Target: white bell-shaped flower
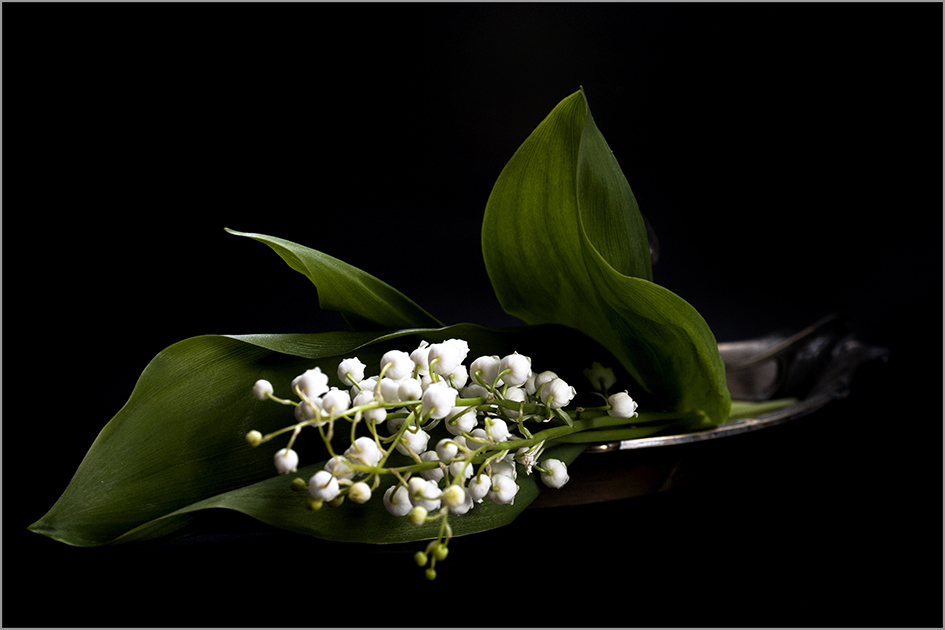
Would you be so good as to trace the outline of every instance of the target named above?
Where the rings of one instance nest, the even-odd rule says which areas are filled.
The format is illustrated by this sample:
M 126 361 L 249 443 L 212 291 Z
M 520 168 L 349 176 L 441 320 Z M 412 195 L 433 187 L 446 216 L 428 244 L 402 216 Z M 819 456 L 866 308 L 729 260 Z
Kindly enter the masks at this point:
M 477 416 L 475 408 L 471 408 L 453 407 L 447 416 L 448 420 L 445 422 L 446 428 L 453 436 L 460 436 L 463 431 L 471 431 L 477 426 L 478 422 Z
M 388 488 L 383 496 L 383 503 L 388 512 L 395 516 L 405 516 L 413 507 L 409 498 L 408 487 L 398 484 Z
M 348 391 L 335 388 L 331 388 L 322 398 L 322 411 L 324 415 L 333 416 L 337 416 L 344 413 L 350 407 L 351 399 Z
M 471 381 L 487 388 L 491 388 L 495 382 L 499 372 L 500 358 L 496 355 L 491 356 L 481 356 L 477 358 L 470 364 L 469 371 Z
M 495 443 L 503 442 L 509 439 L 510 434 L 507 423 L 502 418 L 486 418 L 484 425 L 486 429 L 486 432 Z
M 543 385 L 559 377 L 554 372 L 550 371 L 545 371 L 534 375 L 530 381 L 533 385 L 533 389 L 528 390 L 530 395 L 534 395 L 541 389 Z
M 337 479 L 328 471 L 323 470 L 318 472 L 310 479 L 309 486 L 310 495 L 314 498 L 324 501 L 332 501 L 339 493 L 339 484 Z
M 615 418 L 630 418 L 639 415 L 636 411 L 637 407 L 637 403 L 630 397 L 627 391 L 614 394 L 608 397 L 608 402 L 611 408 L 608 411 L 608 415 Z
M 415 364 L 408 353 L 398 350 L 391 350 L 383 355 L 380 362 L 380 369 L 384 370 L 385 366 L 388 366 L 383 375 L 394 380 L 399 380 L 407 377 L 412 374 Z
M 467 493 L 471 498 L 477 502 L 481 502 L 487 495 L 491 488 L 492 484 L 490 477 L 484 474 L 480 474 L 470 481 L 467 489 Z
M 428 359 L 429 348 L 430 344 L 426 341 L 421 341 L 420 346 L 410 353 L 410 357 L 416 367 L 418 375 L 425 375 L 429 374 Z
M 453 461 L 449 466 L 449 469 L 451 477 L 456 483 L 464 482 L 470 478 L 471 478 L 474 472 L 474 465 L 461 460 Z
M 556 377 L 540 386 L 540 399 L 549 407 L 555 409 L 559 409 L 570 403 L 576 392 L 574 387 L 569 385 L 562 379 Z
M 445 376 L 444 379 L 455 389 L 459 390 L 467 384 L 469 378 L 468 371 L 465 365 L 461 364 L 454 368 L 452 372 Z
M 439 482 L 444 476 L 444 471 L 438 465 L 438 467 L 425 470 L 416 473 L 425 479 Z M 419 455 L 421 461 L 424 462 L 440 461 L 436 451 L 425 451 Z
M 553 488 L 560 488 L 568 482 L 569 478 L 566 464 L 557 459 L 548 459 L 541 463 L 541 467 L 547 471 L 541 474 L 541 479 L 546 486 Z
M 380 381 L 380 391 L 381 397 L 384 402 L 388 402 L 395 403 L 400 402 L 399 389 L 401 383 L 399 380 L 395 380 L 385 375 Z
M 364 373 L 367 366 L 356 357 L 345 359 L 339 363 L 337 374 L 340 381 L 346 386 L 354 385 L 364 379 Z
M 413 378 L 406 378 L 399 382 L 398 391 L 398 400 L 402 402 L 420 400 L 423 393 L 423 389 L 420 380 Z
M 491 486 L 487 495 L 490 500 L 497 504 L 513 504 L 514 498 L 518 491 L 519 487 L 513 479 L 503 474 L 493 474 L 491 478 Z
M 440 505 L 441 492 L 436 481 L 428 480 L 418 477 L 411 477 L 408 483 L 408 492 L 411 503 L 416 507 L 422 507 L 428 511 L 439 509 Z
M 264 379 L 261 379 L 256 381 L 253 388 L 253 395 L 258 400 L 266 400 L 270 394 L 274 392 L 272 384 L 268 381 Z
M 377 381 L 377 376 L 373 376 L 361 381 L 357 385 L 350 388 L 349 391 L 352 399 L 353 399 L 363 392 L 368 392 L 373 396 L 375 392 Z
M 435 452 L 439 461 L 446 463 L 450 463 L 459 452 L 459 448 L 456 442 L 449 438 L 443 438 L 436 443 Z
M 488 400 L 492 400 L 492 396 L 489 390 L 478 384 L 470 382 L 460 390 L 462 398 L 484 398 Z
M 503 376 L 499 379 L 503 384 L 515 387 L 524 385 L 531 373 L 531 358 L 517 353 L 510 354 L 504 357 L 500 360 L 499 373 L 509 370 L 511 371 Z
M 423 394 L 421 399 L 423 416 L 437 419 L 441 419 L 447 417 L 455 404 L 459 392 L 442 381 L 430 385 Z
M 274 459 L 275 466 L 279 474 L 284 474 L 296 471 L 299 460 L 299 456 L 294 450 L 283 448 L 276 452 Z
M 296 377 L 292 382 L 292 391 L 300 390 L 306 399 L 311 399 L 321 396 L 329 391 L 328 380 L 328 375 L 322 372 L 321 368 L 317 366 Z
M 294 414 L 298 422 L 306 422 L 313 419 L 323 417 L 322 408 L 322 400 L 319 396 L 315 398 L 311 398 L 306 401 L 302 401 L 295 409 Z
M 507 387 L 504 393 L 504 399 L 517 403 L 521 402 L 528 403 L 528 395 L 525 389 L 521 387 Z M 506 408 L 506 412 L 511 418 L 516 419 L 519 417 L 519 410 Z
M 346 449 L 345 453 L 345 457 L 354 462 L 370 466 L 377 466 L 383 454 L 374 439 L 365 436 L 357 438 L 353 444 Z
M 354 476 L 356 471 L 348 466 L 344 458 L 335 456 L 329 459 L 324 466 L 324 470 L 330 473 L 335 477 L 341 479 L 352 479 Z
M 428 364 L 432 366 L 432 370 L 438 374 L 443 376 L 447 376 L 453 372 L 467 357 L 469 350 L 468 344 L 465 340 L 457 339 L 450 339 L 440 343 L 433 344 L 429 347 L 428 356 Z
M 407 429 L 403 434 L 397 444 L 396 449 L 402 454 L 410 456 L 410 450 L 417 454 L 426 451 L 430 436 L 427 432 L 420 430 L 414 431 Z

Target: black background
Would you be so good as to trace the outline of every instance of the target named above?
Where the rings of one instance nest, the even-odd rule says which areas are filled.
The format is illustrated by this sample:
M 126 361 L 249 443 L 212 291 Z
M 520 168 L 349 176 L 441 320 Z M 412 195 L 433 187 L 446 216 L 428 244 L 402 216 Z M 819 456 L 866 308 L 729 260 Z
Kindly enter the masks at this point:
M 4 225 L 3 626 L 539 626 L 942 626 L 942 589 L 942 8 L 940 4 L 5 4 L 3 12 Z M 482 262 L 479 228 L 488 193 L 504 164 L 549 110 L 580 87 L 662 245 L 654 279 L 695 305 L 722 342 L 805 326 L 831 311 L 852 316 L 860 339 L 893 350 L 889 363 L 863 370 L 850 397 L 789 425 L 697 452 L 713 472 L 674 492 L 598 505 L 527 512 L 511 527 L 455 542 L 438 580 L 429 585 L 409 560 L 415 548 L 332 545 L 227 520 L 218 531 L 178 542 L 98 549 L 75 549 L 26 531 L 57 499 L 100 429 L 123 404 L 147 361 L 176 340 L 207 333 L 312 332 L 344 327 L 339 315 L 319 311 L 315 289 L 264 246 L 225 234 L 224 227 L 284 237 L 349 261 L 395 286 L 446 323 L 516 324 L 497 306 Z

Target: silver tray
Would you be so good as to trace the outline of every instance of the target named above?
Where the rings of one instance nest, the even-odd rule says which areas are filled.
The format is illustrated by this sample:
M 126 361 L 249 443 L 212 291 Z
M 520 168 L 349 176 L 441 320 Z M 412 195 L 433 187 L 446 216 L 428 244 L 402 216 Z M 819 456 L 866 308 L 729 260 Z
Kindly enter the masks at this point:
M 719 344 L 719 350 L 725 364 L 727 381 L 733 400 L 762 401 L 786 397 L 798 398 L 798 402 L 791 406 L 755 417 L 736 420 L 706 431 L 659 436 L 590 445 L 573 470 L 572 478 L 567 485 L 555 492 L 543 492 L 531 506 L 535 508 L 585 504 L 647 495 L 667 490 L 678 485 L 686 454 L 670 447 L 707 442 L 769 428 L 803 417 L 848 394 L 857 369 L 865 363 L 888 360 L 888 349 L 868 345 L 854 338 L 847 320 L 832 314 L 796 334 L 774 333 L 759 338 Z M 585 464 L 589 454 L 605 454 L 607 458 Z

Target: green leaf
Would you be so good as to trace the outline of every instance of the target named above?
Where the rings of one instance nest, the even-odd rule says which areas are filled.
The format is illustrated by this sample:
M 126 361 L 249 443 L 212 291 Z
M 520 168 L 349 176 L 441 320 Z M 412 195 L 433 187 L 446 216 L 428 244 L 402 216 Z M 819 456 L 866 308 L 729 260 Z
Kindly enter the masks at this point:
M 309 278 L 317 287 L 320 307 L 342 313 L 349 325 L 356 330 L 390 330 L 408 328 L 439 327 L 443 324 L 399 291 L 364 271 L 333 257 L 287 240 L 260 234 L 240 232 L 226 228 L 229 233 L 254 239 L 269 246 L 293 269 Z
M 260 378 L 273 382 L 276 395 L 291 396 L 288 391 L 292 378 L 317 364 L 329 376 L 331 385 L 342 386 L 336 375 L 337 362 L 355 355 L 377 372 L 382 354 L 391 348 L 414 349 L 423 340 L 433 343 L 456 337 L 468 340 L 472 353 L 505 355 L 515 350 L 532 354 L 536 366 L 546 366 L 576 380 L 591 360 L 607 361 L 607 352 L 575 331 L 555 326 L 546 326 L 493 330 L 470 324 L 433 329 L 411 329 L 381 333 L 346 331 L 311 334 L 225 336 L 201 336 L 178 342 L 158 354 L 144 370 L 127 403 L 101 431 L 65 491 L 49 512 L 29 529 L 75 546 L 93 546 L 124 540 L 169 535 L 190 523 L 198 511 L 212 507 L 227 507 L 250 514 L 276 526 L 299 530 L 298 520 L 314 516 L 297 503 L 302 513 L 287 515 L 288 505 L 281 503 L 283 477 L 274 481 L 273 454 L 285 444 L 276 439 L 253 450 L 245 441 L 246 432 L 254 429 L 267 433 L 295 423 L 292 408 L 252 398 L 251 387 Z M 345 513 L 323 512 L 334 516 L 303 528 L 307 533 L 336 540 L 368 540 L 374 533 L 351 526 Z M 493 527 L 512 519 L 515 511 L 488 517 L 481 526 Z M 554 339 L 575 350 L 571 354 L 548 347 L 547 339 Z M 299 452 L 310 461 L 327 458 L 323 450 Z M 479 526 L 475 517 L 462 527 L 472 531 Z M 526 492 L 519 507 L 527 505 Z M 414 532 L 389 536 L 415 536 Z
M 501 306 L 508 312 L 531 324 L 555 323 L 576 328 L 608 348 L 645 391 L 654 395 L 669 410 L 702 414 L 692 429 L 719 424 L 727 420 L 731 401 L 716 341 L 706 322 L 692 306 L 652 280 L 645 226 L 630 188 L 590 113 L 582 90 L 564 99 L 524 142 L 501 173 L 487 203 L 481 240 L 486 267 Z
M 264 523 L 290 531 L 332 541 L 380 544 L 401 543 L 436 538 L 440 521 L 430 522 L 418 527 L 408 523 L 404 517 L 396 517 L 387 512 L 382 501 L 383 492 L 396 481 L 391 478 L 381 484 L 366 504 L 359 505 L 348 502 L 337 508 L 326 506 L 314 512 L 306 508 L 307 493 L 290 490 L 290 481 L 297 476 L 306 479 L 322 468 L 325 462 L 301 468 L 295 474 L 273 477 L 252 485 L 200 501 L 129 531 L 114 542 L 128 542 L 152 539 L 194 523 L 200 511 L 217 508 L 231 510 L 248 515 Z M 527 475 L 519 465 L 519 490 L 512 505 L 497 505 L 484 500 L 465 515 L 449 517 L 454 536 L 461 536 L 497 528 L 511 523 L 544 489 L 536 474 Z M 554 457 L 570 465 L 584 449 L 584 445 L 564 444 L 546 449 L 542 459 Z

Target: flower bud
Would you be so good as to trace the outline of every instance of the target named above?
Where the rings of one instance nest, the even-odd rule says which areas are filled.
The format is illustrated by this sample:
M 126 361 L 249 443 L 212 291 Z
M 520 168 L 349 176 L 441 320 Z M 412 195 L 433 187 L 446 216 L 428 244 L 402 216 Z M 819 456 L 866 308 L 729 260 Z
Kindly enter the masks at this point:
M 585 369 L 583 373 L 590 382 L 592 387 L 596 391 L 605 392 L 616 382 L 616 378 L 613 369 L 604 367 L 598 362 L 593 362 L 590 368 Z
M 273 387 L 269 381 L 262 379 L 256 381 L 253 388 L 253 394 L 256 399 L 261 401 L 267 399 L 269 395 L 273 393 Z
M 542 462 L 541 467 L 547 471 L 541 474 L 541 479 L 546 486 L 553 488 L 560 488 L 568 482 L 569 478 L 566 465 L 562 461 L 555 459 L 549 459 Z
M 255 447 L 262 443 L 263 439 L 262 435 L 259 431 L 255 430 L 251 430 L 246 434 L 245 438 L 248 443 L 253 447 Z
M 426 509 L 420 506 L 415 506 L 408 512 L 407 517 L 410 523 L 417 526 L 421 525 L 425 523 L 428 512 Z
M 279 474 L 284 474 L 296 471 L 299 460 L 298 454 L 294 450 L 283 448 L 276 452 L 274 459 L 275 466 Z
M 451 508 L 462 506 L 466 501 L 466 493 L 461 486 L 454 484 L 451 485 L 442 492 L 442 500 L 444 504 Z
M 357 482 L 351 486 L 348 493 L 348 497 L 354 502 L 359 504 L 363 504 L 370 500 L 372 492 L 369 486 L 364 482 Z
M 338 379 L 346 386 L 351 386 L 359 382 L 364 379 L 364 373 L 366 366 L 356 357 L 345 359 L 340 362 L 337 371 Z
M 630 397 L 627 391 L 611 395 L 607 400 L 611 408 L 608 411 L 608 415 L 615 418 L 630 418 L 638 415 L 636 411 L 637 407 L 637 403 Z

